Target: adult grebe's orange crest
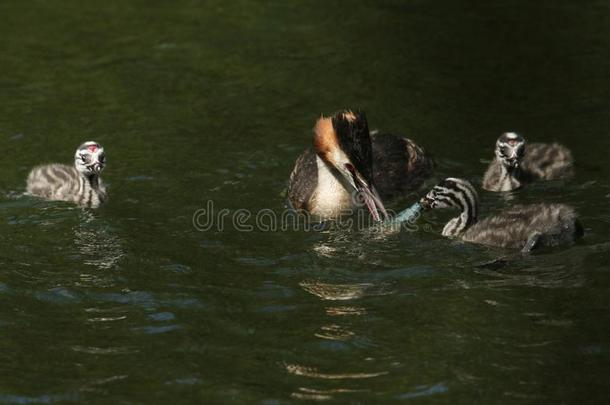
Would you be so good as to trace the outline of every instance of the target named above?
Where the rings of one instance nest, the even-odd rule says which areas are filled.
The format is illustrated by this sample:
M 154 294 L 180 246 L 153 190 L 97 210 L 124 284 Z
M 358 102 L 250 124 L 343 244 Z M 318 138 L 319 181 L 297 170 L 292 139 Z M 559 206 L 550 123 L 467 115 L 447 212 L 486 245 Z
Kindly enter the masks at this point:
M 324 157 L 328 158 L 331 153 L 339 147 L 337 137 L 332 122 L 332 118 L 327 118 L 322 116 L 322 117 L 318 119 L 314 128 L 314 147 L 317 153 Z

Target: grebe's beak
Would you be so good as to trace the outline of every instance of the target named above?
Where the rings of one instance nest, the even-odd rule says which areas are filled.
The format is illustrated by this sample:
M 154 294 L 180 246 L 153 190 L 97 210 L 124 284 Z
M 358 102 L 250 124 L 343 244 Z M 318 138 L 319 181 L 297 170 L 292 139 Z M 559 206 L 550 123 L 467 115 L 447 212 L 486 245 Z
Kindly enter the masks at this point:
M 370 187 L 370 188 L 364 185 L 360 190 L 363 196 L 366 205 L 374 220 L 378 222 L 389 218 L 388 214 L 379 195 L 374 187 Z M 381 211 L 382 216 L 379 215 Z
M 419 202 L 420 204 L 424 210 L 428 210 L 434 208 L 434 205 L 436 197 L 437 197 L 435 192 L 432 188 L 425 196 L 421 198 Z
M 374 186 L 370 185 L 353 165 L 349 164 L 346 167 L 349 173 L 348 179 L 354 188 L 359 192 L 363 199 L 364 203 L 371 214 L 374 220 L 378 222 L 389 217 L 382 201 Z
M 432 208 L 432 205 L 433 199 L 428 197 L 428 195 L 427 195 L 420 199 L 420 204 L 424 210 L 427 210 Z
M 96 162 L 92 164 L 87 166 L 87 168 L 91 171 L 95 173 L 99 173 L 102 169 L 102 165 L 98 162 Z
M 515 169 L 519 167 L 519 159 L 516 157 L 512 158 L 507 159 L 507 163 L 508 163 L 510 167 Z

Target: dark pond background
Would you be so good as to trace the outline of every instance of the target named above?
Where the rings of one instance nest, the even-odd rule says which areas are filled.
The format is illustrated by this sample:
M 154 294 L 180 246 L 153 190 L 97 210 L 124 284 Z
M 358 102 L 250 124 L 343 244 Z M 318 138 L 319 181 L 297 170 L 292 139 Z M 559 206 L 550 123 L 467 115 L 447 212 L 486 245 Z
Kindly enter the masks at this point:
M 250 402 L 273 404 L 305 400 L 360 402 L 415 401 L 453 403 L 600 403 L 609 398 L 610 172 L 607 165 L 610 148 L 610 4 L 605 1 L 432 1 L 428 0 L 346 1 L 34 1 L 6 0 L 0 3 L 0 402 L 23 404 L 81 402 L 129 403 Z M 446 240 L 438 235 L 447 215 L 430 215 L 423 221 L 430 229 L 377 238 L 355 231 L 238 231 L 231 227 L 199 233 L 192 224 L 192 215 L 212 200 L 215 208 L 283 211 L 283 191 L 296 156 L 310 143 L 314 119 L 345 107 L 366 109 L 371 126 L 408 135 L 433 152 L 439 163 L 438 179 L 449 174 L 479 182 L 499 133 L 513 129 L 536 141 L 560 141 L 572 149 L 578 164 L 574 181 L 535 185 L 509 198 L 483 193 L 484 208 L 490 212 L 515 202 L 560 201 L 576 207 L 588 232 L 582 242 L 571 248 L 526 256 L 510 255 L 505 266 L 484 269 L 476 265 L 510 253 Z M 21 196 L 30 167 L 45 162 L 71 162 L 75 147 L 91 138 L 105 145 L 109 163 L 102 177 L 109 184 L 110 202 L 97 212 Z M 411 201 L 387 204 L 398 210 Z

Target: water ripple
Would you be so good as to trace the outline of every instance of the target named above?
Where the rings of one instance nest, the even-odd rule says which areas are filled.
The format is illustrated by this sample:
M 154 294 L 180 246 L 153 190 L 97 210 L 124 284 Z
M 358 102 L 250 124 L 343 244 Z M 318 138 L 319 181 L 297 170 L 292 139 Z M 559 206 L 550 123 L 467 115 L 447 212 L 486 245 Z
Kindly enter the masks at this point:
M 414 390 L 397 396 L 396 399 L 410 399 L 420 397 L 435 395 L 447 392 L 449 390 L 447 386 L 442 383 L 439 383 L 432 386 L 417 386 Z
M 319 372 L 315 367 L 307 367 L 294 364 L 284 364 L 285 368 L 288 373 L 299 376 L 329 380 L 339 380 L 364 379 L 373 378 L 389 374 L 389 371 L 371 372 L 343 373 L 327 373 Z
M 334 284 L 313 280 L 311 281 L 302 281 L 299 284 L 304 290 L 324 300 L 338 301 L 358 299 L 368 296 L 376 296 L 392 294 L 393 293 L 388 284 L 359 283 L 349 284 Z

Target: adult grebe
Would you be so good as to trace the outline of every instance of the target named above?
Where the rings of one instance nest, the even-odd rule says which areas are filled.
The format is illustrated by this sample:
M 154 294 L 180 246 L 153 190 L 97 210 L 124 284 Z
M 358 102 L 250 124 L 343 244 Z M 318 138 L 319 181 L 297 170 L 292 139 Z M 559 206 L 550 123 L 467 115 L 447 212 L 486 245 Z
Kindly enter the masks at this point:
M 385 216 L 382 199 L 403 196 L 419 187 L 432 171 L 432 160 L 426 155 L 424 150 L 409 139 L 389 134 L 370 134 L 365 114 L 361 111 L 354 112 L 345 110 L 329 118 L 321 117 L 314 128 L 314 147 L 308 149 L 298 158 L 290 178 L 288 197 L 294 208 L 301 209 L 321 218 L 333 218 L 348 210 L 352 210 L 362 205 L 355 196 L 356 190 L 362 196 L 373 217 L 377 220 L 381 219 L 379 211 Z
M 524 184 L 537 180 L 550 180 L 573 177 L 573 158 L 569 149 L 562 145 L 555 143 L 551 144 L 537 143 L 527 144 L 522 136 L 512 132 L 508 132 L 501 135 L 496 142 L 495 153 L 495 158 L 489 166 L 483 178 L 483 188 L 490 191 L 509 191 L 519 188 Z
M 35 167 L 29 174 L 27 181 L 27 192 L 32 195 L 41 197 L 51 200 L 57 200 L 73 202 L 86 207 L 96 208 L 107 199 L 106 189 L 98 174 L 104 169 L 106 162 L 104 149 L 99 143 L 88 141 L 79 146 L 75 153 L 74 160 L 74 167 L 62 164 L 52 164 Z
M 451 208 L 456 208 L 461 211 L 460 215 L 450 220 L 443 229 L 442 235 L 452 237 L 458 237 L 464 241 L 506 248 L 519 248 L 526 252 L 538 247 L 556 246 L 573 242 L 577 238 L 583 236 L 583 230 L 572 207 L 562 204 L 539 203 L 528 205 L 515 205 L 497 214 L 489 216 L 478 222 L 478 210 L 479 206 L 477 193 L 473 186 L 466 180 L 455 178 L 447 178 L 432 189 L 420 202 L 423 207 L 436 209 Z

